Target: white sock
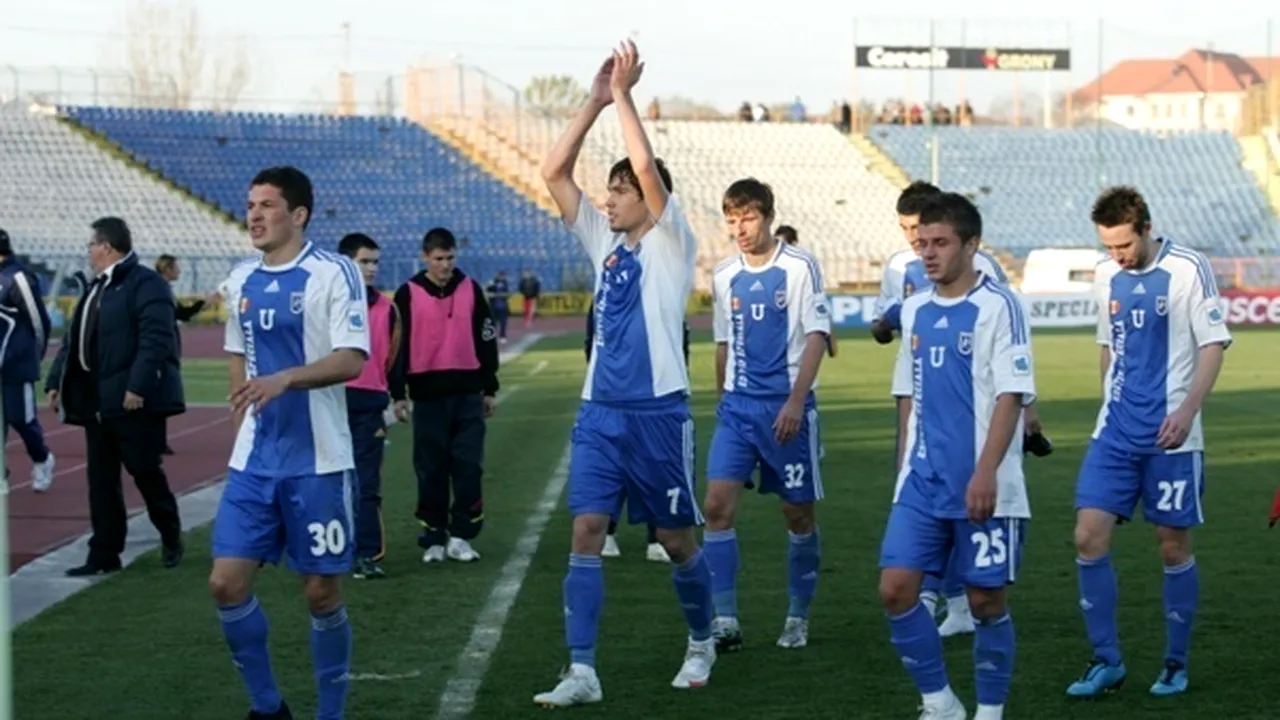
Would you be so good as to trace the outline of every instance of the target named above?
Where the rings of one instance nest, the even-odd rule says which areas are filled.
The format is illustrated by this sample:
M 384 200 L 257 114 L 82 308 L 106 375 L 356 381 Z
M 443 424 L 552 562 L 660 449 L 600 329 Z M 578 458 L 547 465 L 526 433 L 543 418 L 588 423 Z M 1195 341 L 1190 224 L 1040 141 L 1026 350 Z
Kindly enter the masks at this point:
M 948 616 L 953 616 L 962 617 L 970 615 L 970 606 L 966 595 L 947 598 L 947 608 Z

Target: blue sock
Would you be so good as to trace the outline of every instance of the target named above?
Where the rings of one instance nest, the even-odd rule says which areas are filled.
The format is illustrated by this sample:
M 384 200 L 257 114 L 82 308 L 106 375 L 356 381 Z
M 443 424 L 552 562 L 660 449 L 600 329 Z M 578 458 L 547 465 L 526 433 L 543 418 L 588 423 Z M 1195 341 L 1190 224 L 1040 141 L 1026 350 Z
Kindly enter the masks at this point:
M 966 595 L 962 570 L 963 564 L 959 557 L 961 544 L 957 542 L 954 549 L 948 559 L 942 580 L 942 596 L 948 599 L 960 597 Z
M 218 612 L 226 641 L 251 698 L 251 710 L 268 715 L 278 711 L 283 701 L 271 668 L 267 642 L 269 628 L 267 618 L 255 596 L 251 596 L 239 605 L 218 608 Z
M 1193 622 L 1198 603 L 1200 585 L 1196 561 L 1193 557 L 1179 566 L 1165 567 L 1164 596 L 1164 603 L 1167 627 L 1167 646 L 1165 659 L 1186 665 L 1190 638 Z
M 708 531 L 704 533 L 704 544 L 703 553 L 711 573 L 711 588 L 716 616 L 723 617 L 737 617 L 738 613 L 736 594 L 736 579 L 739 561 L 739 550 L 735 530 L 731 528 L 723 531 Z
M 918 603 L 908 611 L 898 616 L 889 616 L 891 641 L 901 658 L 904 666 L 922 695 L 941 691 L 949 685 L 943 659 L 942 641 L 933 619 L 922 604 Z
M 711 587 L 712 577 L 709 564 L 700 548 L 686 562 L 673 568 L 673 582 L 690 631 L 690 638 L 696 641 L 705 641 L 711 637 L 711 626 L 714 615 Z
M 1093 560 L 1077 558 L 1080 600 L 1089 639 L 1094 649 L 1094 656 L 1112 665 L 1118 665 L 1121 661 L 1117 625 L 1118 586 L 1109 554 Z
M 566 610 L 565 627 L 567 645 L 570 651 L 571 662 L 594 667 L 599 618 L 604 601 L 604 585 L 601 556 L 570 554 L 568 571 L 563 584 L 564 605 Z
M 1004 705 L 1008 696 L 1012 678 L 1015 654 L 1015 629 L 1010 613 L 1007 611 L 999 617 L 977 621 L 974 646 L 975 680 L 977 698 L 979 705 Z
M 788 617 L 808 618 L 810 604 L 816 592 L 820 562 L 819 528 L 815 527 L 812 532 L 801 535 L 789 532 L 788 565 L 789 593 L 790 599 L 788 613 Z
M 352 650 L 352 631 L 344 604 L 332 611 L 321 615 L 312 614 L 311 649 L 318 697 L 316 716 L 317 720 L 339 720 L 343 718 L 349 685 Z

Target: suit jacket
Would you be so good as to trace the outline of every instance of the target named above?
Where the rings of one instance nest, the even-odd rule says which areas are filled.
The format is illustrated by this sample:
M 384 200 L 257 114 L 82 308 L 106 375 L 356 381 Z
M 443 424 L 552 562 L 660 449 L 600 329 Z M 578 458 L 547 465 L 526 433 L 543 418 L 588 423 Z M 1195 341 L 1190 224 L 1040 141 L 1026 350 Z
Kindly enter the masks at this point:
M 143 397 L 143 408 L 134 412 L 171 416 L 186 412 L 177 345 L 173 295 L 168 283 L 152 269 L 141 265 L 132 253 L 92 283 L 77 304 L 46 381 L 46 390 L 59 390 L 63 421 L 78 426 L 96 415 L 103 420 L 124 415 L 123 401 L 126 391 Z M 81 366 L 80 334 L 85 322 L 85 341 L 90 370 Z M 98 305 L 96 320 L 85 315 L 92 302 Z

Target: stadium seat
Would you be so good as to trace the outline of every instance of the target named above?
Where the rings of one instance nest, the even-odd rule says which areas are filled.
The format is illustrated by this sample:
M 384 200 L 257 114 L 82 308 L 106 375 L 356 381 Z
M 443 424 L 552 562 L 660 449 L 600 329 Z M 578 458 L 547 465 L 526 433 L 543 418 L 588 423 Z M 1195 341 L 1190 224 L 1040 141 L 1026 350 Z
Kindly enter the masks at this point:
M 421 237 L 432 226 L 446 226 L 467 243 L 459 252 L 461 268 L 484 281 L 503 268 L 513 275 L 528 267 L 541 277 L 544 290 L 553 291 L 591 277 L 584 252 L 559 221 L 462 156 L 459 152 L 419 125 L 394 117 L 349 117 L 94 107 L 66 107 L 66 116 L 121 145 L 123 150 L 158 173 L 217 208 L 243 220 L 249 182 L 258 169 L 290 163 L 308 173 L 315 186 L 315 211 L 308 233 L 312 240 L 332 248 L 346 232 L 364 232 L 378 240 L 385 250 L 380 284 L 393 288 L 419 269 Z
M 1141 190 L 1151 206 L 1155 231 L 1217 257 L 1250 256 L 1280 248 L 1280 227 L 1253 175 L 1242 165 L 1242 151 L 1230 133 L 1205 131 L 1159 133 L 1110 128 L 1088 130 L 938 126 L 940 185 L 972 197 L 984 212 L 986 242 L 1019 257 L 1037 248 L 1091 246 L 1097 241 L 1088 213 L 1100 187 L 1130 183 Z M 872 128 L 867 136 L 913 178 L 931 177 L 930 127 L 889 125 Z
M 14 239 L 17 251 L 47 264 L 80 268 L 87 263 L 86 244 L 90 236 L 89 224 L 103 216 L 118 216 L 129 222 L 136 251 L 145 262 L 152 262 L 160 253 L 171 253 L 188 259 L 179 292 L 211 289 L 250 248 L 247 234 L 226 219 L 218 217 L 178 191 L 126 163 L 63 124 L 44 107 L 0 103 L 0 224 Z

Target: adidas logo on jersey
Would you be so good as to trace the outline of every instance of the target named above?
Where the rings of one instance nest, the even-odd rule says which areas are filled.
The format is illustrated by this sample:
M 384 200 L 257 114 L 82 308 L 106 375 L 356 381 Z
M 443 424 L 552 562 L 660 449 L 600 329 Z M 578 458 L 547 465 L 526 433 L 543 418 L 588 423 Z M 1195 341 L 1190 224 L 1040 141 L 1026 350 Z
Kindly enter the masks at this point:
M 279 292 L 280 289 L 277 281 L 273 279 L 271 283 L 265 288 L 264 292 L 269 293 L 274 293 Z
M 1133 294 L 1138 295 L 1145 294 L 1146 292 L 1144 285 L 1140 283 L 1133 289 Z
M 753 284 L 749 289 L 750 292 L 759 292 L 764 290 L 764 286 L 760 280 L 756 280 Z
M 933 327 L 935 329 L 945 329 L 949 327 L 948 319 L 944 316 L 935 323 Z

